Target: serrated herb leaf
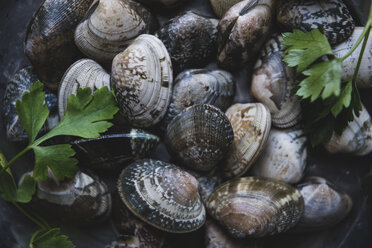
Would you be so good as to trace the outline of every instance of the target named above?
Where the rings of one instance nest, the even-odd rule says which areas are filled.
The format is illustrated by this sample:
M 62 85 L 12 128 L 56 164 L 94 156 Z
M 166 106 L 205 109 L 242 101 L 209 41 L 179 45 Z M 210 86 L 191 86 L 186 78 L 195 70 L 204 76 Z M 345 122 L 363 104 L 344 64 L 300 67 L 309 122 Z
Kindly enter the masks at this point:
M 22 97 L 22 101 L 16 100 L 16 110 L 20 120 L 22 126 L 28 135 L 30 144 L 34 141 L 37 135 L 44 124 L 49 114 L 48 106 L 44 104 L 45 96 L 45 92 L 43 92 L 43 84 L 39 81 L 38 81 L 30 86 L 30 92 L 24 93 Z
M 72 242 L 68 240 L 68 237 L 64 235 L 60 235 L 60 229 L 58 228 L 54 228 L 44 233 L 40 234 L 41 233 L 40 231 L 35 239 L 31 241 L 31 243 L 28 248 L 73 248 L 75 247 Z
M 350 106 L 352 95 L 352 81 L 349 81 L 343 89 L 336 103 L 332 106 L 331 111 L 334 117 L 337 117 L 340 113 L 344 107 L 347 108 Z
M 32 200 L 32 196 L 35 194 L 36 188 L 36 182 L 34 178 L 30 175 L 26 175 L 21 184 L 18 188 L 17 193 L 17 197 L 16 201 L 22 203 L 27 203 L 31 201 Z

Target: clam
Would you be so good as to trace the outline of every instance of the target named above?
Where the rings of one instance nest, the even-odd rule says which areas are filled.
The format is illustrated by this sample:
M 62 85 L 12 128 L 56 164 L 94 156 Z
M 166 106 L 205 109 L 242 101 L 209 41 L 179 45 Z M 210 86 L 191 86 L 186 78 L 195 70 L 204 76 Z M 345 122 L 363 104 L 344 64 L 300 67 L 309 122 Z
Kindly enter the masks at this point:
M 245 0 L 236 4 L 227 11 L 225 15 L 221 20 L 218 27 L 218 61 L 221 67 L 229 69 L 235 69 L 252 59 L 259 50 L 269 33 L 272 23 L 272 17 L 274 9 L 274 0 Z
M 176 7 L 183 3 L 187 1 L 188 0 L 136 0 L 139 2 L 146 4 L 159 3 L 168 8 Z
M 86 17 L 85 20 L 78 25 L 75 32 L 75 42 L 77 46 L 84 54 L 98 62 L 107 63 L 111 62 L 116 55 L 121 52 L 139 35 L 145 33 L 150 33 L 150 28 L 154 24 L 150 23 L 155 21 L 150 12 L 140 5 L 140 4 L 125 0 L 100 0 L 95 2 L 90 8 Z
M 284 130 L 272 129 L 263 151 L 255 163 L 252 167 L 252 174 L 259 177 L 270 178 L 292 184 L 300 181 L 303 175 L 307 160 L 307 139 L 304 133 L 301 129 L 294 129 Z
M 82 55 L 74 44 L 74 32 L 76 27 L 83 18 L 93 0 L 45 0 L 29 22 L 25 38 L 24 47 L 24 52 L 31 62 L 42 82 L 52 89 L 56 89 L 63 74 L 66 70 L 73 62 L 82 57 Z
M 205 175 L 207 176 L 203 176 L 197 177 L 198 182 L 199 186 L 199 193 L 201 197 L 202 202 L 206 204 L 207 200 L 214 190 L 221 182 L 221 177 L 218 175 Z
M 116 56 L 113 61 L 112 67 L 111 86 L 115 92 L 121 114 L 125 120 L 133 126 L 142 127 L 148 127 L 157 124 L 164 116 L 167 110 L 170 100 L 173 81 L 172 67 L 169 55 L 163 43 L 157 38 L 151 35 L 143 34 L 138 37 L 126 50 Z
M 209 104 L 217 107 L 224 111 L 230 106 L 233 100 L 235 92 L 235 81 L 233 77 L 229 72 L 220 70 L 193 69 L 191 70 L 187 70 L 178 75 L 175 81 L 171 100 L 168 111 L 163 121 L 163 125 L 167 126 L 172 119 L 184 109 L 193 105 L 202 104 Z
M 265 143 L 269 135 L 271 126 L 271 120 L 270 113 L 264 105 L 260 103 L 249 103 L 245 104 L 233 104 L 226 112 L 226 114 L 231 123 L 234 133 L 234 140 L 232 145 L 227 154 L 222 171 L 225 178 L 232 178 L 242 176 L 251 166 L 263 149 Z
M 23 94 L 29 91 L 31 84 L 35 83 L 38 79 L 31 66 L 29 66 L 18 71 L 13 77 L 7 85 L 5 96 L 2 108 L 3 119 L 6 132 L 6 136 L 8 140 L 16 142 L 21 141 L 26 141 L 28 137 L 20 122 L 18 115 L 16 111 L 16 101 L 21 99 Z M 55 127 L 59 123 L 59 119 L 57 111 L 57 97 L 52 93 L 46 90 L 45 98 L 45 102 L 48 107 L 50 114 L 46 122 L 41 131 L 42 132 L 46 132 L 50 130 Z
M 164 231 L 175 233 L 184 233 L 193 231 L 199 228 L 204 224 L 206 216 L 205 209 L 200 199 L 198 192 L 198 182 L 193 176 L 174 165 L 160 161 L 145 159 L 147 160 L 138 160 L 127 167 L 123 170 L 119 177 L 118 184 L 118 190 L 120 197 L 129 210 L 140 219 L 153 226 Z
M 156 34 L 156 35 L 164 44 L 168 51 L 172 61 L 174 71 L 177 73 L 187 68 L 201 67 L 207 64 L 215 55 L 217 47 L 217 30 L 218 20 L 201 16 L 191 11 L 189 11 L 181 15 L 176 17 L 168 21 Z
M 216 189 L 209 198 L 206 205 L 208 213 L 221 224 L 228 232 L 232 236 L 238 238 L 245 238 L 249 237 L 254 238 L 268 236 L 284 232 L 294 226 L 299 220 L 303 212 L 304 206 L 304 202 L 300 192 L 296 189 L 284 183 L 272 180 L 253 177 L 244 177 L 225 182 Z
M 253 96 L 269 108 L 271 114 L 273 125 L 280 128 L 287 128 L 295 125 L 301 120 L 301 107 L 299 99 L 294 93 L 294 88 L 296 84 L 296 76 L 295 69 L 288 66 L 283 60 L 285 47 L 281 45 L 282 40 L 282 36 L 278 35 L 268 41 L 263 48 L 260 56 L 256 63 L 252 77 L 251 90 Z
M 337 44 L 347 39 L 352 34 L 355 24 L 349 10 L 342 0 L 324 0 L 320 1 L 316 0 L 279 0 L 277 6 L 277 22 L 286 30 L 298 29 L 309 32 L 310 31 L 317 28 L 323 30 L 323 31 L 332 45 Z
M 77 61 L 69 67 L 63 76 L 60 84 L 58 98 L 58 105 L 59 115 L 61 119 L 64 117 L 67 107 L 68 99 L 71 94 L 75 94 L 76 95 L 79 88 L 83 88 L 90 87 L 93 93 L 97 89 L 101 88 L 105 86 L 110 87 L 110 75 L 98 64 L 94 61 L 89 59 L 82 59 Z
M 220 18 L 222 18 L 227 11 L 234 5 L 237 3 L 243 1 L 241 0 L 210 0 L 210 2 L 212 6 L 214 13 Z
M 90 139 L 80 139 L 76 140 L 71 143 L 73 148 L 76 152 L 76 158 L 79 160 L 80 166 L 84 166 L 88 168 L 105 169 L 111 169 L 115 167 L 120 167 L 120 168 L 136 159 L 143 158 L 149 155 L 150 151 L 159 143 L 159 138 L 156 136 L 139 129 L 130 128 L 114 127 L 98 138 Z
M 357 118 L 354 113 L 354 120 L 348 124 L 348 125 L 341 135 L 334 133 L 329 141 L 324 144 L 325 149 L 330 153 L 351 153 L 358 156 L 363 156 L 369 154 L 372 150 L 372 127 L 371 118 L 368 112 L 364 106 L 362 106 L 362 110 Z
M 166 131 L 165 140 L 167 147 L 171 152 L 177 158 L 185 165 L 196 170 L 203 171 L 209 171 L 221 160 L 231 144 L 234 138 L 233 130 L 229 121 L 225 114 L 217 108 L 211 105 L 203 104 L 205 105 L 195 105 L 187 108 L 175 117 L 173 119 L 169 124 Z
M 368 40 L 356 80 L 357 86 L 361 88 L 365 88 L 372 87 L 372 72 L 371 68 L 372 60 L 372 33 L 371 31 Z M 342 80 L 345 81 L 351 80 L 356 69 L 359 55 L 362 47 L 361 44 L 351 55 L 351 56 L 345 59 L 342 64 Z M 355 44 L 363 31 L 364 27 L 356 27 L 351 36 L 347 40 L 333 48 L 333 51 L 337 57 L 342 57 L 346 55 L 351 49 Z
M 300 190 L 300 191 L 304 199 L 305 207 L 304 212 L 296 228 L 297 230 L 317 231 L 325 229 L 338 223 L 344 219 L 350 211 L 352 207 L 352 200 L 348 195 L 340 191 L 332 184 L 325 179 L 320 177 L 310 177 L 296 187 Z
M 54 177 L 53 173 L 49 170 L 48 180 L 44 181 L 37 180 L 36 187 L 36 192 L 30 204 L 32 209 L 43 215 L 47 215 L 66 222 L 70 222 L 82 224 L 88 224 L 101 222 L 108 219 L 111 212 L 111 196 L 105 183 L 99 180 L 98 177 L 90 173 L 88 174 L 84 172 L 78 171 L 74 177 L 60 182 Z M 24 177 L 21 177 L 20 184 L 22 183 Z M 24 176 L 31 174 L 33 172 L 24 174 Z

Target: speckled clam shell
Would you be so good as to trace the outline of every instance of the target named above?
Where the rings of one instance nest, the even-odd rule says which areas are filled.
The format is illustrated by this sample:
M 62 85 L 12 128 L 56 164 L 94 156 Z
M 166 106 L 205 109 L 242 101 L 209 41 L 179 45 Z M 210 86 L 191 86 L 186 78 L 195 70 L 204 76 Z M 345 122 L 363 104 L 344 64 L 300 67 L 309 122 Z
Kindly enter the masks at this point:
M 372 67 L 371 69 L 372 61 L 372 32 L 370 31 L 369 39 L 368 40 L 359 70 L 356 81 L 358 87 L 363 88 L 368 88 L 372 87 Z M 357 64 L 362 45 L 360 45 L 351 55 L 351 56 L 345 59 L 342 64 L 342 81 L 346 81 L 351 80 L 356 69 Z M 347 40 L 333 48 L 333 51 L 337 57 L 342 57 L 346 55 L 351 49 L 361 35 L 363 31 L 364 27 L 356 27 L 351 36 Z
M 85 20 L 77 26 L 75 33 L 75 42 L 77 46 L 84 54 L 98 62 L 107 63 L 111 62 L 114 57 L 125 49 L 138 35 L 149 32 L 150 23 L 145 22 L 152 19 L 150 18 L 144 18 L 140 13 L 144 13 L 150 16 L 152 15 L 145 9 L 141 12 L 137 12 L 136 5 L 135 7 L 131 1 L 123 0 L 100 0 L 91 6 L 88 12 L 89 13 Z
M 38 80 L 38 79 L 31 66 L 24 68 L 20 70 L 15 74 L 7 85 L 4 100 L 2 107 L 2 117 L 6 132 L 6 138 L 9 140 L 14 142 L 27 141 L 28 137 L 21 124 L 18 115 L 16 111 L 16 101 L 22 99 L 22 95 L 30 90 L 30 86 Z M 45 98 L 45 102 L 50 112 L 46 122 L 40 132 L 44 133 L 50 130 L 56 126 L 59 121 L 58 113 L 57 108 L 57 99 L 56 95 L 46 90 Z
M 214 13 L 220 18 L 222 18 L 225 14 L 231 7 L 237 3 L 243 1 L 241 0 L 210 0 L 210 2 L 212 6 Z
M 245 238 L 249 237 L 254 238 L 268 236 L 284 232 L 294 226 L 299 220 L 303 212 L 304 206 L 303 199 L 300 192 L 296 189 L 287 184 L 273 180 L 254 177 L 244 177 L 228 181 L 217 187 L 208 200 L 206 205 L 208 213 L 214 218 L 220 222 L 233 237 L 241 238 Z
M 333 46 L 347 39 L 352 33 L 355 26 L 354 21 L 347 7 L 342 0 L 324 0 L 320 1 L 314 0 L 279 0 L 277 4 L 277 21 L 285 30 L 300 29 L 307 32 L 317 28 L 323 30 L 328 39 Z
M 93 94 L 95 90 L 96 90 L 106 86 L 110 89 L 110 76 L 99 64 L 92 60 L 88 59 L 81 59 L 76 62 L 68 68 L 63 77 L 60 84 L 58 96 L 58 105 L 59 115 L 61 119 L 63 118 L 67 109 L 67 105 L 69 96 L 73 94 L 76 95 L 79 89 L 82 88 L 91 87 Z
M 118 184 L 118 189 L 120 197 L 131 212 L 142 220 L 155 227 L 164 231 L 175 233 L 184 233 L 193 231 L 199 228 L 204 224 L 206 217 L 205 209 L 200 199 L 198 192 L 198 185 L 197 181 L 193 176 L 174 165 L 160 161 L 148 160 L 138 160 L 124 169 L 119 177 Z
M 163 122 L 164 130 L 171 120 L 184 109 L 193 105 L 202 104 L 209 104 L 217 107 L 224 111 L 231 105 L 235 94 L 235 81 L 233 76 L 229 72 L 221 70 L 191 69 L 193 70 L 187 70 L 178 75 L 175 81 L 175 83 L 169 108 Z
M 33 209 L 42 215 L 50 216 L 65 222 L 83 225 L 101 222 L 108 219 L 110 215 L 112 205 L 111 196 L 105 183 L 99 180 L 98 177 L 90 173 L 88 174 L 84 172 L 78 171 L 74 178 L 58 182 L 58 181 L 50 172 L 47 181 L 37 181 L 36 188 L 36 192 L 30 204 Z M 22 176 L 20 183 L 22 182 L 23 178 Z
M 136 129 L 132 128 L 130 129 L 114 127 L 110 129 L 107 133 L 103 134 L 98 138 L 92 139 L 79 139 L 72 142 L 71 144 L 76 153 L 76 157 L 79 161 L 79 165 L 87 168 L 96 169 L 107 169 L 111 170 L 114 168 L 121 168 L 136 159 L 143 158 L 149 155 L 149 154 L 161 140 L 157 136 L 146 132 L 140 129 Z
M 194 68 L 201 67 L 207 64 L 215 55 L 217 47 L 217 29 L 218 21 L 217 19 L 204 17 L 191 11 L 189 11 L 181 15 L 174 18 L 163 25 L 156 35 L 164 44 L 167 49 L 172 60 L 172 62 L 175 73 L 180 72 L 186 68 Z
M 240 67 L 245 63 L 254 58 L 268 35 L 272 24 L 272 19 L 274 4 L 274 0 L 245 0 L 236 4 L 227 11 L 225 15 L 221 20 L 218 27 L 218 59 L 219 65 L 223 68 L 232 69 L 236 69 Z
M 170 150 L 184 165 L 199 171 L 207 171 L 212 169 L 223 157 L 230 146 L 234 138 L 233 130 L 229 121 L 225 114 L 217 108 L 211 105 L 203 104 L 205 105 L 195 105 L 187 108 L 175 117 L 173 119 L 169 124 L 166 131 L 165 140 L 168 150 Z
M 25 54 L 31 62 L 42 82 L 52 89 L 56 89 L 64 72 L 73 62 L 82 57 L 82 55 L 74 44 L 74 32 L 76 27 L 83 18 L 93 0 L 44 0 L 40 7 L 29 22 L 25 38 L 24 47 Z
M 307 160 L 307 139 L 302 129 L 294 129 L 284 130 L 272 129 L 262 153 L 252 167 L 252 174 L 259 177 L 269 178 L 292 184 L 300 181 L 303 176 Z
M 249 103 L 245 104 L 233 104 L 226 112 L 226 114 L 231 123 L 234 133 L 234 141 L 230 149 L 224 162 L 223 171 L 224 177 L 229 178 L 239 177 L 245 173 L 256 159 L 261 152 L 269 135 L 271 127 L 271 120 L 270 113 L 264 105 L 260 103 Z
M 358 156 L 363 156 L 369 154 L 372 150 L 372 126 L 371 119 L 370 115 L 364 106 L 362 106 L 362 110 L 359 114 L 359 118 L 354 115 L 354 120 L 348 124 L 346 128 L 340 136 L 334 133 L 329 141 L 324 144 L 325 149 L 330 153 L 351 153 Z
M 332 184 L 325 179 L 320 177 L 310 177 L 296 187 L 300 190 L 300 191 L 304 199 L 305 207 L 304 212 L 296 228 L 297 230 L 308 231 L 317 231 L 325 229 L 338 223 L 346 217 L 352 208 L 352 200 L 348 195 L 340 191 Z
M 147 4 L 159 3 L 168 8 L 171 8 L 176 7 L 187 1 L 188 0 L 136 0 L 139 2 Z
M 171 61 L 168 53 L 162 42 L 156 37 L 151 35 L 143 34 L 138 37 L 125 51 L 117 55 L 113 61 L 112 68 L 111 85 L 115 92 L 121 114 L 125 120 L 133 126 L 142 127 L 148 127 L 157 124 L 164 116 L 167 110 L 171 96 L 173 81 L 173 77 Z
M 280 128 L 288 128 L 297 124 L 301 119 L 301 107 L 299 98 L 295 94 L 294 88 L 296 84 L 296 76 L 295 69 L 287 66 L 287 65 L 283 60 L 285 47 L 280 44 L 283 40 L 281 35 L 278 35 L 269 40 L 261 50 L 261 54 L 255 65 L 252 78 L 251 89 L 252 95 L 259 101 L 266 105 L 270 111 L 273 125 Z

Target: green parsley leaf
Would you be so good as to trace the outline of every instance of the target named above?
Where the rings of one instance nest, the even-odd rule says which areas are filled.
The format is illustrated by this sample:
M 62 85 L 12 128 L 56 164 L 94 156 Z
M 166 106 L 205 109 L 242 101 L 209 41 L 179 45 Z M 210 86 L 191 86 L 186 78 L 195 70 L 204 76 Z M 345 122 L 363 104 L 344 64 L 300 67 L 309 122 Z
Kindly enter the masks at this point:
M 32 200 L 32 196 L 35 194 L 36 190 L 36 182 L 34 178 L 30 175 L 26 175 L 21 184 L 18 188 L 17 193 L 17 197 L 16 201 L 22 203 L 27 203 L 31 201 Z
M 343 107 L 347 108 L 350 106 L 352 95 L 352 81 L 350 80 L 343 89 L 336 103 L 332 106 L 331 111 L 334 117 L 337 117 L 340 113 L 342 111 Z
M 68 240 L 68 237 L 64 235 L 60 235 L 60 229 L 58 228 L 53 228 L 44 233 L 40 234 L 41 232 L 42 231 L 38 231 L 37 236 L 32 240 L 30 246 L 29 244 L 29 248 L 73 248 L 75 247 L 72 242 Z
M 7 172 L 5 172 L 0 174 L 0 192 L 2 193 L 1 198 L 9 202 L 15 202 L 17 199 L 17 190 L 16 185 L 15 185 L 11 175 Z
M 22 126 L 28 135 L 30 144 L 34 141 L 37 135 L 44 124 L 49 114 L 48 106 L 44 104 L 45 96 L 45 92 L 43 92 L 43 84 L 39 81 L 38 81 L 30 86 L 30 92 L 24 93 L 22 97 L 22 101 L 16 100 L 16 110 L 20 120 Z

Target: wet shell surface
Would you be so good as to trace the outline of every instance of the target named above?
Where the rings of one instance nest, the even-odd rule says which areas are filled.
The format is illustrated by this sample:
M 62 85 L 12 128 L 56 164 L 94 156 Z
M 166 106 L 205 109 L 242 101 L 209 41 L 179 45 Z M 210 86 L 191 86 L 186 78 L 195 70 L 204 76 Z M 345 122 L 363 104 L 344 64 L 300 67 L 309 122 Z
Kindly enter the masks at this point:
M 209 18 L 201 16 L 191 11 L 188 11 L 182 15 L 175 17 L 162 26 L 162 28 L 155 34 L 164 44 L 168 51 L 171 58 L 174 71 L 177 73 L 182 71 L 186 68 L 192 68 L 201 67 L 207 64 L 215 55 L 217 48 L 217 30 L 218 20 L 213 18 Z
M 115 92 L 121 114 L 124 119 L 133 126 L 142 127 L 148 127 L 157 124 L 164 116 L 167 110 L 171 96 L 173 80 L 173 75 L 171 61 L 168 53 L 162 42 L 156 37 L 151 35 L 143 34 L 138 37 L 126 50 L 116 56 L 113 61 L 112 67 L 111 86 Z
M 42 82 L 52 89 L 56 89 L 64 72 L 73 62 L 82 57 L 82 55 L 74 44 L 74 32 L 76 27 L 83 18 L 93 0 L 45 0 L 32 18 L 27 29 L 24 46 L 24 52 L 31 62 Z
M 234 5 L 237 3 L 243 1 L 241 0 L 210 0 L 210 2 L 212 6 L 214 13 L 220 18 L 222 18 L 227 11 Z
M 147 4 L 158 3 L 159 3 L 168 8 L 176 7 L 185 2 L 189 0 L 136 0 L 139 2 Z
M 64 117 L 67 107 L 68 99 L 71 94 L 76 95 L 79 89 L 89 87 L 92 89 L 93 94 L 95 90 L 107 86 L 110 90 L 110 76 L 99 64 L 92 60 L 88 59 L 81 59 L 76 62 L 68 68 L 63 77 L 60 84 L 58 98 L 58 105 L 59 115 L 61 119 Z
M 303 176 L 307 160 L 307 139 L 304 133 L 301 129 L 296 129 L 284 130 L 272 129 L 263 151 L 255 163 L 252 168 L 252 174 L 259 177 L 269 178 L 292 184 L 300 181 Z
M 296 189 L 284 183 L 272 180 L 253 177 L 244 177 L 228 181 L 216 188 L 216 189 L 209 198 L 206 205 L 208 213 L 227 229 L 230 235 L 237 238 L 245 238 L 249 237 L 254 238 L 268 236 L 284 232 L 294 226 L 299 220 L 303 212 L 304 206 L 304 202 L 300 192 Z
M 283 61 L 285 48 L 280 44 L 283 40 L 281 35 L 278 35 L 268 41 L 263 48 L 260 56 L 256 63 L 252 78 L 251 89 L 252 95 L 266 106 L 267 106 L 271 113 L 272 121 L 273 125 L 280 128 L 287 128 L 296 125 L 301 119 L 301 107 L 299 99 L 294 93 L 294 87 L 296 84 L 296 76 L 295 69 L 288 67 L 286 63 Z
M 233 77 L 229 72 L 220 70 L 193 69 L 191 70 L 187 70 L 178 75 L 175 81 L 171 100 L 168 111 L 163 121 L 165 128 L 173 118 L 183 110 L 188 107 L 199 104 L 210 104 L 224 111 L 231 105 L 235 94 L 235 81 Z
M 186 166 L 199 171 L 207 171 L 212 169 L 223 157 L 230 146 L 234 138 L 233 130 L 229 121 L 225 114 L 217 108 L 211 105 L 203 104 L 205 105 L 195 105 L 187 108 L 175 117 L 173 119 L 168 126 L 166 131 L 165 142 L 169 150 Z
M 98 138 L 92 139 L 82 139 L 76 140 L 71 143 L 73 148 L 76 152 L 76 157 L 79 161 L 80 165 L 88 168 L 105 169 L 111 169 L 115 167 L 121 168 L 136 159 L 143 158 L 149 155 L 153 148 L 158 144 L 160 139 L 156 136 L 139 129 L 111 128 L 107 133 L 103 134 Z
M 277 22 L 286 30 L 298 29 L 309 32 L 310 31 L 317 28 L 323 30 L 328 39 L 333 46 L 347 39 L 352 34 L 355 24 L 353 19 L 347 7 L 342 0 L 324 0 L 320 1 L 314 0 L 279 0 L 277 4 Z
M 358 87 L 363 88 L 368 88 L 372 87 L 372 35 L 372 31 L 370 31 L 369 37 L 361 63 L 356 81 Z M 342 81 L 347 81 L 351 80 L 356 69 L 358 59 L 362 46 L 358 46 L 358 47 L 351 55 L 351 56 L 345 59 L 342 64 Z M 342 57 L 346 55 L 351 49 L 361 35 L 363 31 L 364 27 L 356 27 L 351 36 L 347 40 L 333 48 L 333 51 L 337 57 Z
M 225 15 L 221 20 L 218 27 L 218 60 L 220 67 L 228 69 L 237 69 L 250 60 L 254 58 L 255 54 L 259 51 L 268 34 L 272 24 L 272 20 L 274 1 L 272 0 L 245 0 L 236 4 L 227 11 Z
M 205 209 L 200 199 L 198 192 L 198 182 L 193 176 L 174 165 L 160 161 L 145 159 L 147 160 L 139 160 L 126 167 L 119 176 L 118 185 L 119 194 L 122 200 L 132 213 L 142 220 L 155 227 L 164 231 L 175 233 L 184 233 L 193 231 L 199 228 L 204 224 L 206 217 Z
M 325 179 L 320 177 L 310 177 L 296 187 L 300 190 L 300 191 L 304 199 L 305 209 L 296 229 L 310 231 L 317 231 L 335 225 L 344 219 L 350 211 L 352 207 L 352 200 L 348 195 L 336 189 L 334 185 L 329 182 Z
M 22 99 L 22 95 L 26 92 L 29 92 L 31 84 L 35 83 L 38 79 L 32 68 L 29 66 L 18 71 L 13 77 L 7 85 L 5 96 L 3 104 L 2 109 L 3 120 L 6 132 L 6 136 L 8 140 L 15 142 L 22 141 L 27 141 L 28 137 L 21 124 L 18 115 L 16 111 L 16 101 Z M 50 114 L 46 122 L 41 131 L 42 132 L 46 132 L 52 129 L 58 124 L 59 120 L 57 108 L 57 99 L 56 95 L 46 90 L 45 99 L 45 103 L 47 104 Z
M 231 123 L 234 133 L 234 140 L 230 149 L 224 162 L 223 172 L 224 178 L 232 178 L 242 176 L 247 171 L 258 156 L 260 154 L 269 135 L 271 127 L 271 120 L 270 113 L 264 105 L 260 103 L 249 103 L 245 104 L 233 104 L 226 112 L 226 114 Z
M 51 216 L 65 222 L 81 224 L 88 224 L 101 222 L 108 219 L 110 215 L 112 203 L 111 200 L 111 196 L 105 183 L 101 181 L 94 175 L 78 171 L 74 178 L 58 182 L 58 181 L 50 172 L 47 181 L 37 181 L 36 188 L 36 193 L 30 204 L 33 209 L 41 214 Z M 20 183 L 22 182 L 23 178 L 22 176 Z
M 328 142 L 324 144 L 325 149 L 330 153 L 351 153 L 358 156 L 363 156 L 369 154 L 372 150 L 372 126 L 371 119 L 370 115 L 364 106 L 362 106 L 362 110 L 359 114 L 359 117 L 354 115 L 354 120 L 348 124 L 346 128 L 340 136 L 334 133 L 331 138 Z
M 100 0 L 91 6 L 88 12 L 89 13 L 85 20 L 77 26 L 75 33 L 75 42 L 77 46 L 84 54 L 98 62 L 107 63 L 111 62 L 116 55 L 121 52 L 139 35 L 150 31 L 150 23 L 145 22 L 151 20 L 151 14 L 139 4 L 134 4 L 130 1 L 124 0 Z M 137 8 L 143 8 L 143 11 L 137 11 Z M 144 14 L 150 17 L 144 17 L 140 14 Z

